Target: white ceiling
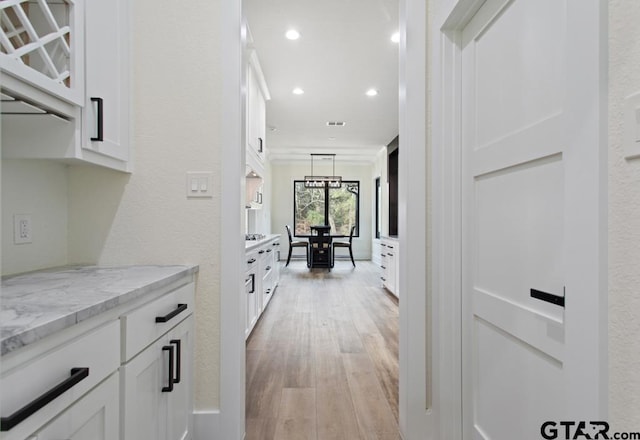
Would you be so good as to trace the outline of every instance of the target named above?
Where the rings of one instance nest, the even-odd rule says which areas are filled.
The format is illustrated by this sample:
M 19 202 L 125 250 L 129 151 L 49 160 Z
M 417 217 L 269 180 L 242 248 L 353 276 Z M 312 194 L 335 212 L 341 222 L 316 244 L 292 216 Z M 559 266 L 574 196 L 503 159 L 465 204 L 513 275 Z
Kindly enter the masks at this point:
M 336 160 L 370 160 L 398 134 L 398 45 L 390 40 L 391 35 L 398 30 L 398 0 L 244 0 L 245 14 L 271 97 L 267 104 L 267 127 L 276 127 L 276 131 L 267 130 L 266 142 L 271 160 L 298 158 L 308 160 L 310 153 L 337 153 Z M 293 42 L 285 38 L 284 33 L 294 27 L 302 36 Z M 327 127 L 326 121 L 345 121 L 345 127 Z M 376 97 L 365 96 L 365 92 L 372 87 L 380 92 Z M 297 86 L 306 92 L 302 95 L 295 95 L 291 92 Z

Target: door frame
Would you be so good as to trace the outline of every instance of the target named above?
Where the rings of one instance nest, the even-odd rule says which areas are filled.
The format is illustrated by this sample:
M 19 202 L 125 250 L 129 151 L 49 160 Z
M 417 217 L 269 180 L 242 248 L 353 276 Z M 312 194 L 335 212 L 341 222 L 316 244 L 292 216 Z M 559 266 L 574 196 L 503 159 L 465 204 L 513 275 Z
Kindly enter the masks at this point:
M 429 72 L 433 85 L 432 94 L 430 143 L 432 147 L 431 180 L 432 189 L 433 259 L 431 287 L 433 292 L 434 309 L 440 318 L 438 344 L 450 350 L 439 350 L 440 371 L 438 388 L 434 391 L 449 398 L 440 400 L 440 437 L 455 440 L 462 440 L 463 406 L 462 367 L 462 257 L 461 128 L 461 80 L 461 31 L 486 0 L 443 0 L 431 12 L 432 19 L 429 37 L 432 63 Z M 581 125 L 577 137 L 592 147 L 585 158 L 592 174 L 583 180 L 589 189 L 598 193 L 599 207 L 598 212 L 589 212 L 588 227 L 594 238 L 585 246 L 592 252 L 597 248 L 597 254 L 590 262 L 590 269 L 597 273 L 598 298 L 585 307 L 596 319 L 589 331 L 597 352 L 597 380 L 591 392 L 598 420 L 606 420 L 608 415 L 607 278 L 607 73 L 608 66 L 607 39 L 608 14 L 606 2 L 580 0 L 584 15 L 580 19 L 588 20 L 599 31 L 588 36 L 571 34 L 568 38 L 582 42 L 583 48 L 579 56 L 587 58 L 593 69 L 581 84 L 588 83 L 591 87 L 569 91 L 573 93 L 583 93 L 586 108 L 596 108 L 595 113 L 585 118 L 593 124 Z
M 431 382 L 437 383 L 438 371 L 438 354 L 432 341 L 438 340 L 437 314 L 427 314 L 428 294 L 426 271 L 408 271 L 409 267 L 427 267 L 428 260 L 426 224 L 428 220 L 426 208 L 427 196 L 427 144 L 425 124 L 427 120 L 426 60 L 427 6 L 425 0 L 400 0 L 401 41 L 400 46 L 400 130 L 402 149 L 408 153 L 400 156 L 400 170 L 405 176 L 399 183 L 399 225 L 401 258 L 412 264 L 402 265 L 400 271 L 400 288 L 404 293 L 400 303 L 400 427 L 405 439 L 422 438 L 436 438 L 437 421 L 434 417 L 439 395 L 434 387 L 432 394 L 426 391 Z M 220 330 L 219 411 L 216 415 L 220 433 L 212 438 L 243 439 L 245 424 L 245 357 L 244 330 L 241 325 L 243 312 L 238 292 L 242 291 L 242 265 L 244 253 L 244 237 L 241 230 L 243 207 L 245 150 L 238 147 L 244 145 L 244 77 L 242 22 L 242 0 L 231 0 L 221 8 L 217 23 L 221 30 L 222 72 L 222 100 L 220 146 L 221 156 L 220 187 L 221 224 L 219 253 L 225 257 L 220 259 Z M 431 365 L 432 381 L 427 374 L 427 365 Z M 429 355 L 429 347 L 434 347 L 433 355 Z

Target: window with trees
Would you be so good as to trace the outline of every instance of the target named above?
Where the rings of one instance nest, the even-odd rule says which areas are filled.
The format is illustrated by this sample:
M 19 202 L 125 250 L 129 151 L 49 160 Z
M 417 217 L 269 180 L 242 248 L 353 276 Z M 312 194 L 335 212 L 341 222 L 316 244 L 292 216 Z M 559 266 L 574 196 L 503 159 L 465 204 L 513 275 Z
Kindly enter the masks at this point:
M 359 181 L 342 181 L 341 188 L 306 188 L 303 181 L 295 180 L 294 185 L 294 236 L 310 236 L 310 226 L 325 225 L 331 226 L 331 236 L 349 236 L 351 227 L 355 225 L 354 236 L 359 236 Z

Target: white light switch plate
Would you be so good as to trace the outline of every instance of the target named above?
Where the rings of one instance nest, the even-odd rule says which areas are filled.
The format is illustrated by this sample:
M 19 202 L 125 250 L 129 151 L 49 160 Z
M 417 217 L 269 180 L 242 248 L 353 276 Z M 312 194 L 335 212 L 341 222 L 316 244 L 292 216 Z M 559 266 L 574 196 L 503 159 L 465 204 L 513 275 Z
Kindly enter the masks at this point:
M 637 157 L 640 157 L 640 92 L 638 92 L 625 98 L 624 123 L 624 138 L 625 158 L 629 159 Z
M 188 198 L 209 198 L 213 197 L 212 186 L 213 176 L 213 172 L 187 172 L 187 182 L 186 189 Z

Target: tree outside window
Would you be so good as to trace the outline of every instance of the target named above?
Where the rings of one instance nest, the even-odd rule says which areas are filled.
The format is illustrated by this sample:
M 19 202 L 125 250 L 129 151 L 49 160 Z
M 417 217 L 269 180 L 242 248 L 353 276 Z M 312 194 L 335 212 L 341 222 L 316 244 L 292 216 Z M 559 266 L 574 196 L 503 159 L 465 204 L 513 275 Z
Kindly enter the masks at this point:
M 299 236 L 310 235 L 310 227 L 318 225 L 331 225 L 331 236 L 348 236 L 352 226 L 356 225 L 355 237 L 359 235 L 358 223 L 359 219 L 359 181 L 343 181 L 341 188 L 305 188 L 304 181 L 294 181 L 294 235 Z

